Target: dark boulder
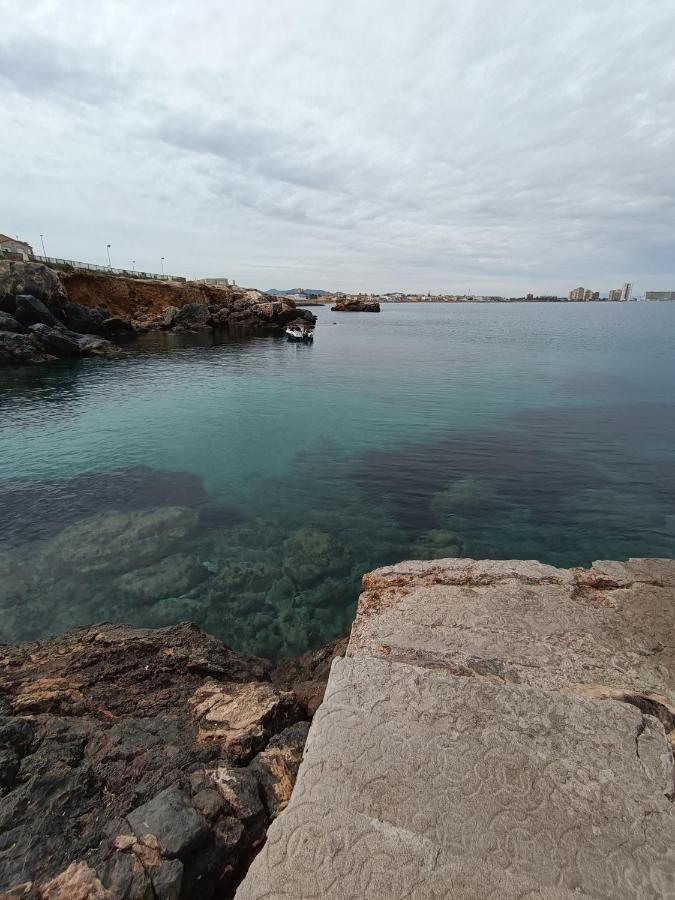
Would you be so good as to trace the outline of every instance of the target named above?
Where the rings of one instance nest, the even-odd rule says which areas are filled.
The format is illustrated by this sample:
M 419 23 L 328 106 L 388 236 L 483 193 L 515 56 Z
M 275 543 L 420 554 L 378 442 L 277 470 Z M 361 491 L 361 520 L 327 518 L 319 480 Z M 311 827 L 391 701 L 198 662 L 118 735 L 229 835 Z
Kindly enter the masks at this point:
M 96 335 L 103 337 L 109 337 L 109 332 L 105 324 L 107 314 L 100 310 L 88 307 L 78 303 L 68 302 L 66 305 L 64 315 L 64 322 L 71 331 L 83 334 Z
M 4 312 L 0 312 L 0 332 L 12 332 L 18 334 L 23 334 L 27 333 L 28 329 L 12 316 Z
M 117 337 L 131 336 L 135 333 L 135 329 L 130 321 L 117 317 L 106 318 L 103 324 L 110 336 Z
M 161 851 L 167 857 L 184 858 L 208 838 L 208 826 L 206 820 L 194 808 L 188 795 L 175 785 L 162 791 L 150 800 L 127 815 L 127 820 L 133 831 L 140 839 L 150 833 L 158 839 Z
M 188 328 L 209 325 L 211 314 L 207 306 L 195 303 L 190 303 L 179 309 L 173 319 L 174 326 L 179 326 Z
M 0 367 L 23 365 L 53 361 L 55 357 L 40 345 L 33 334 L 23 334 L 1 331 L 0 336 Z
M 50 327 L 41 323 L 31 326 L 31 329 L 40 346 L 48 353 L 59 358 L 69 358 L 81 356 L 82 350 L 80 345 L 79 336 L 62 328 Z
M 57 326 L 62 324 L 52 313 L 42 301 L 31 295 L 26 295 L 22 294 L 15 297 L 15 308 L 14 317 L 22 324 L 27 327 L 36 324 L 43 324 L 50 327 Z

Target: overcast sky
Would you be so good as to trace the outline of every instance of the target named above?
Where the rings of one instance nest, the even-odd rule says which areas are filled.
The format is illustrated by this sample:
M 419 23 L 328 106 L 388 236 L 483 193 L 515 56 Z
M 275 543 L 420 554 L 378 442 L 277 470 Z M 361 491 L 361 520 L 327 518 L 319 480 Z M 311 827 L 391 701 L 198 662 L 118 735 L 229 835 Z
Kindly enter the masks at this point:
M 675 289 L 675 0 L 326 0 L 0 0 L 0 231 L 27 239 L 39 251 L 42 232 L 48 254 L 104 264 L 110 242 L 113 265 L 158 271 L 163 255 L 167 271 L 190 276 L 221 274 L 260 288 L 301 286 L 341 289 L 499 292 L 565 292 L 580 283 L 604 292 L 628 279 L 643 289 Z

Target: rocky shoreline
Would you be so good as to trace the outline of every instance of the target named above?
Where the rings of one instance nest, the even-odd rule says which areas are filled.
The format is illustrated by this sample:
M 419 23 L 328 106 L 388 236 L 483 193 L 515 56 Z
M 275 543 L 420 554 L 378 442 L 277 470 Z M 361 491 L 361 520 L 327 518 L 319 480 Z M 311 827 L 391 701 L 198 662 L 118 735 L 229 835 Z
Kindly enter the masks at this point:
M 196 282 L 181 283 L 152 281 L 113 275 L 84 272 L 60 272 L 39 263 L 0 260 L 0 366 L 21 365 L 88 356 L 119 357 L 123 352 L 116 342 L 153 329 L 177 331 L 230 330 L 263 330 L 279 331 L 292 322 L 313 323 L 316 317 L 307 310 L 300 309 L 288 298 L 278 300 L 259 291 L 208 285 Z
M 344 653 L 346 639 L 275 668 L 263 659 L 240 655 L 192 624 L 153 630 L 106 624 L 79 629 L 46 641 L 0 646 L 0 896 L 47 900 L 139 898 L 229 898 L 263 840 L 270 821 L 287 805 L 302 755 L 310 719 L 320 702 L 333 658 Z

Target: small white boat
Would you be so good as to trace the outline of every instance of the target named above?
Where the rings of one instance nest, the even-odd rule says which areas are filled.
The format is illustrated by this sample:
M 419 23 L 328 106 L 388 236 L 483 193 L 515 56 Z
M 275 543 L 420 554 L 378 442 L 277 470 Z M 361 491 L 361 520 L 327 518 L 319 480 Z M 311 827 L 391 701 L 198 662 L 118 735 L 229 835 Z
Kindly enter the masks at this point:
M 292 324 L 285 329 L 287 336 L 290 341 L 313 342 L 313 330 L 311 327 Z

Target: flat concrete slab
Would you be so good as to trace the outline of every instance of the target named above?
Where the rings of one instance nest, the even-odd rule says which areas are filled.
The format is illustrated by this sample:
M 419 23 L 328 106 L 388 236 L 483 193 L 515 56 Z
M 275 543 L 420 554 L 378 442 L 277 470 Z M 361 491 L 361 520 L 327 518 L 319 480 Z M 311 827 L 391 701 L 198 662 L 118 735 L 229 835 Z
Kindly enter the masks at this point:
M 277 898 L 460 898 L 468 900 L 531 898 L 675 898 L 675 829 L 672 692 L 675 603 L 675 562 L 598 563 L 590 570 L 563 570 L 528 562 L 445 560 L 403 563 L 367 575 L 346 658 L 334 661 L 325 697 L 312 724 L 296 786 L 287 810 L 272 824 L 266 844 L 237 892 L 238 900 Z

